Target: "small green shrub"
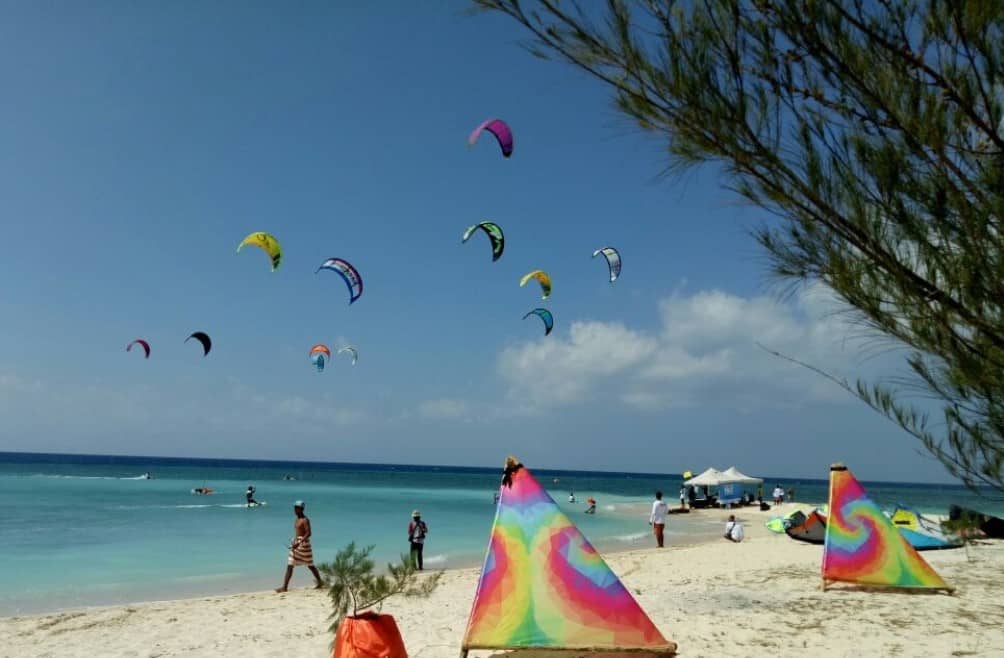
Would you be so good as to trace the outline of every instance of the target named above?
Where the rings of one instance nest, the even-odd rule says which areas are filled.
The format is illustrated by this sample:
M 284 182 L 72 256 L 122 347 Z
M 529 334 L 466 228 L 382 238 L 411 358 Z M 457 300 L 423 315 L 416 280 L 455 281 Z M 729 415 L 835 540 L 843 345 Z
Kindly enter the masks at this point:
M 329 587 L 329 594 L 333 607 L 330 630 L 334 633 L 345 616 L 356 616 L 372 607 L 379 610 L 385 600 L 399 594 L 408 597 L 428 597 L 438 585 L 443 573 L 438 571 L 420 579 L 408 556 L 401 555 L 399 564 L 387 563 L 387 574 L 374 574 L 375 562 L 369 557 L 374 548 L 373 544 L 360 550 L 353 541 L 336 554 L 333 562 L 319 565 L 319 569 L 324 575 Z

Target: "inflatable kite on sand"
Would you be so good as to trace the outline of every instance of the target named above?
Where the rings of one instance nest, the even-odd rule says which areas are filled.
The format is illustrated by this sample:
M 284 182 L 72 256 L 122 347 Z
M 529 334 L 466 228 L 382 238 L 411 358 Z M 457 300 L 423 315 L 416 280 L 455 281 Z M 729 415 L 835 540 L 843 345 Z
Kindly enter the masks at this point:
M 830 479 L 829 515 L 826 526 L 822 567 L 823 589 L 834 582 L 844 582 L 867 586 L 910 589 L 953 590 L 917 552 L 876 504 L 868 498 L 863 488 L 842 463 L 831 466 Z
M 667 656 L 675 654 L 676 644 L 664 637 L 598 553 L 525 467 L 509 456 L 503 477 L 494 525 L 461 650 L 462 658 L 472 649 L 552 649 L 586 651 L 645 651 L 645 656 Z

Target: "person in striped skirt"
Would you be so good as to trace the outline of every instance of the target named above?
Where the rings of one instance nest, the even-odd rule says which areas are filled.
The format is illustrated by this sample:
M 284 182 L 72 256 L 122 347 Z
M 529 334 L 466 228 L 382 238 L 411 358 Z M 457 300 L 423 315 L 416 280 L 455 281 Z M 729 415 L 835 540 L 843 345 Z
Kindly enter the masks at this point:
M 295 535 L 289 548 L 288 561 L 283 586 L 276 589 L 276 592 L 286 592 L 295 566 L 307 566 L 315 578 L 315 586 L 318 590 L 324 586 L 320 573 L 314 565 L 310 541 L 311 533 L 311 527 L 309 519 L 305 516 L 304 511 L 305 504 L 301 499 L 294 503 L 294 512 L 296 516 L 294 523 L 294 529 Z

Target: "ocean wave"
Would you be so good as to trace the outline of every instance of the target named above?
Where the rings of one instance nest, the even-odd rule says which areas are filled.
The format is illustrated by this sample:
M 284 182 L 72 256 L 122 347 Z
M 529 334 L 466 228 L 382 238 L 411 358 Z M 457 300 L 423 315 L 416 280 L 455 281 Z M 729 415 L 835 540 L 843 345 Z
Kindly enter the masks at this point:
M 246 503 L 235 503 L 233 504 L 189 504 L 169 506 L 164 506 L 164 507 L 180 509 L 191 509 L 214 508 L 225 508 L 229 509 L 244 508 L 248 507 Z
M 108 509 L 124 511 L 127 510 L 153 509 L 198 509 L 215 508 L 238 509 L 243 509 L 247 507 L 246 503 L 235 503 L 233 504 L 191 504 L 169 505 L 117 505 L 109 507 Z
M 448 554 L 437 554 L 427 557 L 423 557 L 423 563 L 431 565 L 442 565 L 446 563 L 448 559 Z
M 617 510 L 617 506 L 612 504 L 608 504 L 608 505 L 601 506 L 603 510 L 613 512 Z
M 176 582 L 187 583 L 191 582 L 220 581 L 246 577 L 246 574 L 239 572 L 217 572 L 219 573 L 193 575 L 189 576 L 179 576 L 172 579 Z
M 144 475 L 126 477 L 112 476 L 86 476 L 78 475 L 56 474 L 47 474 L 39 473 L 30 475 L 29 477 L 47 478 L 54 479 L 72 479 L 95 480 L 144 480 L 149 478 Z
M 651 534 L 648 532 L 639 532 L 628 534 L 615 536 L 614 539 L 624 542 L 630 543 L 639 541 L 649 536 Z

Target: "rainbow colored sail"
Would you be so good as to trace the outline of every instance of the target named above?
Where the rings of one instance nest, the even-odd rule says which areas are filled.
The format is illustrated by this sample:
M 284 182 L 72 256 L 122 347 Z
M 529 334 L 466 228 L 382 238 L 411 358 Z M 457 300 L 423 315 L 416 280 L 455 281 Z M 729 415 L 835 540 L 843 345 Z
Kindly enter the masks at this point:
M 908 542 L 874 502 L 868 498 L 862 486 L 841 463 L 831 466 L 830 480 L 829 515 L 826 527 L 822 569 L 824 584 L 828 581 L 841 581 L 865 585 L 904 588 L 951 589 L 945 582 Z
M 512 461 L 504 479 L 488 549 L 463 644 L 464 649 L 545 648 L 582 649 L 612 649 L 645 648 L 668 653 L 675 652 L 676 644 L 666 640 L 598 553 L 526 468 Z

